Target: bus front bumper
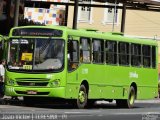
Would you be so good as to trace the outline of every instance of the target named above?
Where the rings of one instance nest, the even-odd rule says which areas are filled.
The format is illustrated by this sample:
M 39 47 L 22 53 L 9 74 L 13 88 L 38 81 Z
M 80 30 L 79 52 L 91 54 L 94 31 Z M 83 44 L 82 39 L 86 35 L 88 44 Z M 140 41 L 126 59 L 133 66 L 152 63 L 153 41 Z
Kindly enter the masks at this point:
M 65 98 L 65 87 L 48 88 L 42 88 L 38 87 L 40 88 L 34 87 L 19 87 L 7 86 L 6 84 L 5 89 L 5 95 L 8 96 L 41 96 L 52 97 Z

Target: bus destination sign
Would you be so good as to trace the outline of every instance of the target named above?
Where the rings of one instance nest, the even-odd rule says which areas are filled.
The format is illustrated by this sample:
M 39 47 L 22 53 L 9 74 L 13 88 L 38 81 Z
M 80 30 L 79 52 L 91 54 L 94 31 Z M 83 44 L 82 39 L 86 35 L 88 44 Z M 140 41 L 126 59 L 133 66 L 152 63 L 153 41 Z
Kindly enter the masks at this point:
M 43 28 L 17 28 L 19 29 L 14 29 L 12 33 L 12 36 L 36 36 L 51 37 L 62 37 L 63 33 L 63 32 L 64 31 L 55 29 Z

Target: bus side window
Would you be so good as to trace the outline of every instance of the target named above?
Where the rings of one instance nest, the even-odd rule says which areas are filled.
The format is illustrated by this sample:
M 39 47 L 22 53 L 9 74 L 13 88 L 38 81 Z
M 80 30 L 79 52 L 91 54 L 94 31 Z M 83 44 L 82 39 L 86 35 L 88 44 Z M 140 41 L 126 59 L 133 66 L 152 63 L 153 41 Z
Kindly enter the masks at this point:
M 88 63 L 91 61 L 91 47 L 89 46 L 91 46 L 90 42 L 91 42 L 89 38 L 81 38 L 80 41 L 80 47 L 81 45 L 80 52 L 80 58 L 81 62 Z
M 148 45 L 143 45 L 142 49 L 143 57 L 143 67 L 150 67 L 151 65 L 151 47 Z
M 134 66 L 141 67 L 142 63 L 141 58 L 141 45 L 139 44 L 131 44 L 131 65 Z
M 118 47 L 119 49 L 118 50 L 119 62 L 120 65 L 129 65 L 129 43 L 121 42 L 118 43 Z
M 156 47 L 154 46 L 152 46 L 152 68 L 156 68 Z
M 92 45 L 93 43 L 93 63 L 104 63 L 104 41 L 102 40 L 94 39 Z
M 117 42 L 115 41 L 106 41 L 105 45 L 106 57 L 106 64 L 117 64 Z
M 79 45 L 78 41 L 73 40 L 69 40 L 68 43 L 68 70 L 71 71 L 77 68 L 79 63 Z

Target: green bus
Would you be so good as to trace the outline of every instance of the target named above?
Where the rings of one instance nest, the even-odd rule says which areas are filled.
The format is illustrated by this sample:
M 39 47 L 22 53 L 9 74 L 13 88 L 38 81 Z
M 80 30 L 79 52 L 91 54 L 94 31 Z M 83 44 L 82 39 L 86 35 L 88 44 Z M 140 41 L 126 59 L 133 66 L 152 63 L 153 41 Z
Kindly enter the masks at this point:
M 22 27 L 16 27 L 11 29 L 9 36 L 7 60 L 5 90 L 5 95 L 10 96 L 23 96 L 25 104 L 30 104 L 34 102 L 38 102 L 41 97 L 45 99 L 50 98 L 60 101 L 72 101 L 79 108 L 84 108 L 93 104 L 97 100 L 105 100 L 110 101 L 115 100 L 118 107 L 122 107 L 133 108 L 135 99 L 152 99 L 158 96 L 158 68 L 157 70 L 158 49 L 157 42 L 154 40 L 131 38 L 125 37 L 121 34 L 115 33 L 107 33 L 84 29 L 75 30 L 62 26 L 24 26 Z

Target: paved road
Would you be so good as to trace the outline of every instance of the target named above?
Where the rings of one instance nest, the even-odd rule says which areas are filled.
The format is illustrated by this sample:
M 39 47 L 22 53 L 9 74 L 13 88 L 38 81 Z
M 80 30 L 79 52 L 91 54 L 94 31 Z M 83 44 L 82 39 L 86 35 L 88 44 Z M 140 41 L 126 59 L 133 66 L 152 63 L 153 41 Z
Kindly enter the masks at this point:
M 46 105 L 48 104 L 42 105 L 37 105 L 29 107 L 27 107 L 20 103 L 16 103 L 7 105 L 0 105 L 0 120 L 7 120 L 5 119 L 12 120 L 61 120 L 160 120 L 160 100 L 156 99 L 156 100 L 136 101 L 135 106 L 133 109 L 123 109 L 117 108 L 114 102 L 110 103 L 100 102 L 92 108 L 88 109 L 76 109 L 72 107 L 73 106 L 67 104 L 65 105 Z

